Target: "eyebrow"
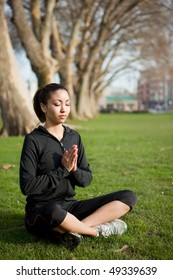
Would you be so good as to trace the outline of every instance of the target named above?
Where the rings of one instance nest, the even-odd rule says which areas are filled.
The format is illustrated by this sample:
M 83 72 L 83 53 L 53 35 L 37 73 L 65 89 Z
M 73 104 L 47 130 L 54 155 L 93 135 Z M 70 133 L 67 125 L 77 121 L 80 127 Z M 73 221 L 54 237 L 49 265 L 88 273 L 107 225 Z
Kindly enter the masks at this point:
M 63 102 L 63 100 L 57 99 L 52 100 L 55 101 Z M 70 101 L 70 99 L 66 99 L 68 100 L 65 100 L 65 102 Z

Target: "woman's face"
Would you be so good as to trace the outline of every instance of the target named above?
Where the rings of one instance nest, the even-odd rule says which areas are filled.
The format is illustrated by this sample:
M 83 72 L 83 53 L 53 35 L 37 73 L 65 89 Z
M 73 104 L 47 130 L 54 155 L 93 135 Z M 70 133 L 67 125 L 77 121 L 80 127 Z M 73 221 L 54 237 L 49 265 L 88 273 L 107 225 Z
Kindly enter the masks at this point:
M 45 114 L 46 120 L 49 124 L 56 125 L 61 124 L 65 122 L 70 112 L 70 99 L 67 91 L 62 89 L 61 89 L 52 93 L 51 97 L 48 100 L 47 104 L 45 105 L 41 103 L 41 108 Z

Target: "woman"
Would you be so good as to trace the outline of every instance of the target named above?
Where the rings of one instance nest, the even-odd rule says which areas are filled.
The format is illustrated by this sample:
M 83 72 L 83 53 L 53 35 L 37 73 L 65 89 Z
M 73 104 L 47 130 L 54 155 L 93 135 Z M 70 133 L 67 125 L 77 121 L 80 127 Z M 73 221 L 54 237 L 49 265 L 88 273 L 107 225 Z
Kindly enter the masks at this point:
M 79 244 L 83 235 L 98 236 L 100 235 L 106 237 L 112 234 L 122 234 L 127 230 L 127 225 L 122 221 L 118 219 L 132 209 L 136 202 L 136 197 L 134 193 L 128 190 L 120 191 L 94 198 L 78 202 L 75 198 L 75 186 L 84 187 L 88 186 L 91 182 L 92 178 L 92 173 L 86 159 L 84 148 L 79 134 L 68 127 L 63 125 L 67 118 L 70 112 L 70 99 L 69 94 L 66 88 L 59 84 L 53 83 L 45 86 L 37 91 L 34 97 L 34 110 L 41 123 L 45 126 L 39 126 L 25 137 L 20 164 L 20 185 L 22 193 L 27 196 L 26 213 L 25 220 L 27 229 L 34 233 L 57 233 L 63 237 L 65 232 L 69 237 Z

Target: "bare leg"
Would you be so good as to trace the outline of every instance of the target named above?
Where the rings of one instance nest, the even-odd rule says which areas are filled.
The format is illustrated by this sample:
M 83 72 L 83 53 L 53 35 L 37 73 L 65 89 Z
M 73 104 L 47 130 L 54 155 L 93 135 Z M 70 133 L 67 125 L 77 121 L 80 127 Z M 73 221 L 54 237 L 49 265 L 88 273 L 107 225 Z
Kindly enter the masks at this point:
M 56 231 L 61 233 L 68 232 L 75 232 L 81 234 L 95 236 L 97 235 L 96 229 L 93 227 L 89 226 L 86 224 L 78 220 L 76 217 L 69 213 L 67 213 L 66 217 L 60 225 L 53 229 L 53 231 Z
M 118 201 L 113 201 L 106 204 L 98 209 L 93 213 L 81 221 L 84 223 L 89 226 L 93 227 L 103 223 L 109 222 L 119 218 L 125 214 L 130 210 L 130 207 L 126 204 L 122 202 Z
M 123 203 L 119 201 L 113 201 L 111 202 L 106 204 L 98 209 L 93 213 L 81 221 L 79 221 L 76 217 L 69 213 L 68 212 L 64 220 L 60 225 L 53 229 L 55 231 L 63 233 L 66 232 L 75 232 L 81 234 L 95 236 L 97 235 L 96 229 L 95 227 L 100 224 L 112 221 L 113 220 L 117 219 L 127 213 L 130 209 L 130 207 L 124 203 Z

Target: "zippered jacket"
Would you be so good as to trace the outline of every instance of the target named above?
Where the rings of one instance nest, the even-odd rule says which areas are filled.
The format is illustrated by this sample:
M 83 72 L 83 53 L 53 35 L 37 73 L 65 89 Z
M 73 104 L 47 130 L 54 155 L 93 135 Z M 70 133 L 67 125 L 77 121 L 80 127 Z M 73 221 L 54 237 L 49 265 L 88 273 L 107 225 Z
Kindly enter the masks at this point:
M 92 182 L 92 173 L 87 162 L 83 145 L 79 133 L 64 125 L 65 130 L 63 138 L 60 142 L 42 126 L 40 126 L 25 136 L 25 138 L 21 155 L 20 166 L 20 187 L 23 194 L 27 196 L 27 201 L 26 210 L 28 210 L 34 206 L 44 205 L 45 203 L 53 201 L 59 201 L 66 200 L 64 201 L 75 200 L 75 186 L 86 187 Z M 70 172 L 65 168 L 63 166 L 61 162 L 64 151 L 70 149 L 75 143 L 78 147 L 78 153 L 77 170 L 74 172 Z

